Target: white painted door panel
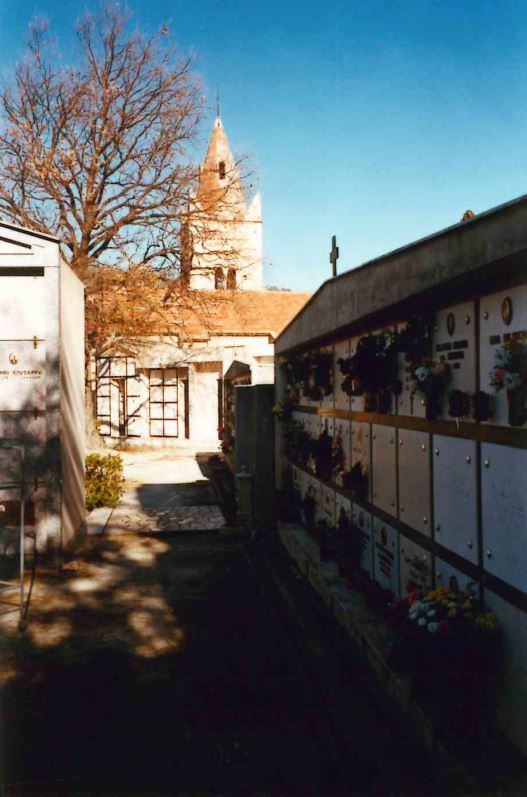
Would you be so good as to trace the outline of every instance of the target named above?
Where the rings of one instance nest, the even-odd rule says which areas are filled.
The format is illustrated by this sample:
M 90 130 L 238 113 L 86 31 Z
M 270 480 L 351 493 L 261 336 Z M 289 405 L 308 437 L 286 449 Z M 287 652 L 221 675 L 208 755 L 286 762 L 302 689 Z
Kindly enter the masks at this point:
M 368 486 L 367 491 L 367 496 L 370 501 L 371 497 L 371 464 L 370 441 L 370 424 L 363 422 L 357 422 L 353 421 L 351 425 L 351 465 L 353 466 L 360 462 L 367 477 Z

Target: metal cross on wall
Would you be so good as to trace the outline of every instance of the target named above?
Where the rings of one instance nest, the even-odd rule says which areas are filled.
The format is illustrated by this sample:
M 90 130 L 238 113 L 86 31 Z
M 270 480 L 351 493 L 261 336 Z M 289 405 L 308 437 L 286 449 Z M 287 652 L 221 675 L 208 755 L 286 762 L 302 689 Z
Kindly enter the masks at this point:
M 332 237 L 332 249 L 329 256 L 330 263 L 331 263 L 333 268 L 332 271 L 332 275 L 334 278 L 337 274 L 337 261 L 339 257 L 339 249 L 336 244 L 336 237 L 334 234 Z

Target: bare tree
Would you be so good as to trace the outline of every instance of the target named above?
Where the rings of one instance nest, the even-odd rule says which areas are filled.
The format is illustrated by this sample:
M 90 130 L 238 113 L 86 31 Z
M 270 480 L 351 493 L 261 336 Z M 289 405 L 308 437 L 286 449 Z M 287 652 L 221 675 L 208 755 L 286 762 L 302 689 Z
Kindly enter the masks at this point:
M 64 66 L 43 22 L 31 26 L 27 55 L 17 67 L 12 84 L 0 96 L 0 214 L 14 222 L 60 237 L 64 256 L 87 286 L 87 349 L 98 353 L 123 335 L 129 339 L 156 334 L 177 334 L 177 309 L 184 305 L 196 307 L 205 300 L 189 290 L 188 274 L 197 250 L 205 263 L 236 262 L 238 247 L 236 229 L 244 182 L 239 161 L 231 164 L 220 191 L 210 191 L 208 171 L 200 173 L 192 155 L 205 108 L 199 80 L 192 72 L 190 60 L 177 56 L 164 29 L 149 37 L 130 31 L 130 19 L 113 6 L 106 6 L 99 14 L 86 16 L 77 25 L 77 52 L 71 54 L 75 66 Z
M 0 135 L 0 212 L 10 220 L 44 231 L 58 234 L 64 244 L 64 254 L 82 278 L 96 262 L 150 264 L 154 267 L 178 267 L 180 255 L 179 231 L 182 214 L 187 211 L 189 192 L 196 183 L 196 170 L 189 156 L 189 146 L 194 142 L 203 108 L 199 82 L 191 72 L 189 60 L 176 58 L 171 47 L 163 44 L 163 32 L 148 38 L 138 33 L 127 34 L 128 18 L 113 7 L 107 7 L 97 16 L 84 17 L 77 27 L 79 51 L 77 68 L 62 67 L 49 39 L 44 25 L 32 25 L 27 58 L 17 67 L 13 86 L 2 92 L 3 120 Z

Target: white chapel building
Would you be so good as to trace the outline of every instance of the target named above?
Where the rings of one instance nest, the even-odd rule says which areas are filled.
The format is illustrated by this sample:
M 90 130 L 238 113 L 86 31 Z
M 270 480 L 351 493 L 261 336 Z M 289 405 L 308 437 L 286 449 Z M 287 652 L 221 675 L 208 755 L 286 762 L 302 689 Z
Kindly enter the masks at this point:
M 98 358 L 93 365 L 92 378 L 98 429 L 109 445 L 172 445 L 185 440 L 215 442 L 222 438 L 230 410 L 227 385 L 272 383 L 274 379 L 274 340 L 306 303 L 311 294 L 264 289 L 263 280 L 262 213 L 259 193 L 247 200 L 220 116 L 215 120 L 205 160 L 201 167 L 198 187 L 190 202 L 189 220 L 182 232 L 182 280 L 189 292 L 189 302 L 174 311 L 174 334 L 139 339 L 132 357 L 128 351 Z

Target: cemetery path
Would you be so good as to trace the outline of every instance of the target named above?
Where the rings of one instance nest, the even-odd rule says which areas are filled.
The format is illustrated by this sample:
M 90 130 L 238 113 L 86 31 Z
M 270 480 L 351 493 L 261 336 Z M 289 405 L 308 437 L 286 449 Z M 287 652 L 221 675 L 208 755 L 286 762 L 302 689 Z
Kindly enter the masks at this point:
M 196 458 L 184 450 L 167 453 L 162 451 L 138 452 L 119 452 L 124 461 L 125 493 L 110 517 L 106 531 L 111 534 L 133 532 L 167 532 L 216 529 L 222 527 L 225 521 L 209 481 L 203 477 Z
M 455 781 L 394 722 L 370 696 L 364 674 L 354 667 L 353 656 L 340 636 L 329 632 L 314 593 L 286 566 L 283 574 L 303 606 L 301 617 L 291 615 L 266 565 L 260 543 L 207 531 L 174 535 L 125 533 L 88 538 L 78 559 L 60 574 L 42 569 L 38 572 L 25 634 L 18 633 L 15 619 L 2 618 L 0 780 L 6 797 L 18 795 L 45 797 L 168 797 L 172 795 L 303 795 L 450 795 L 459 793 Z

